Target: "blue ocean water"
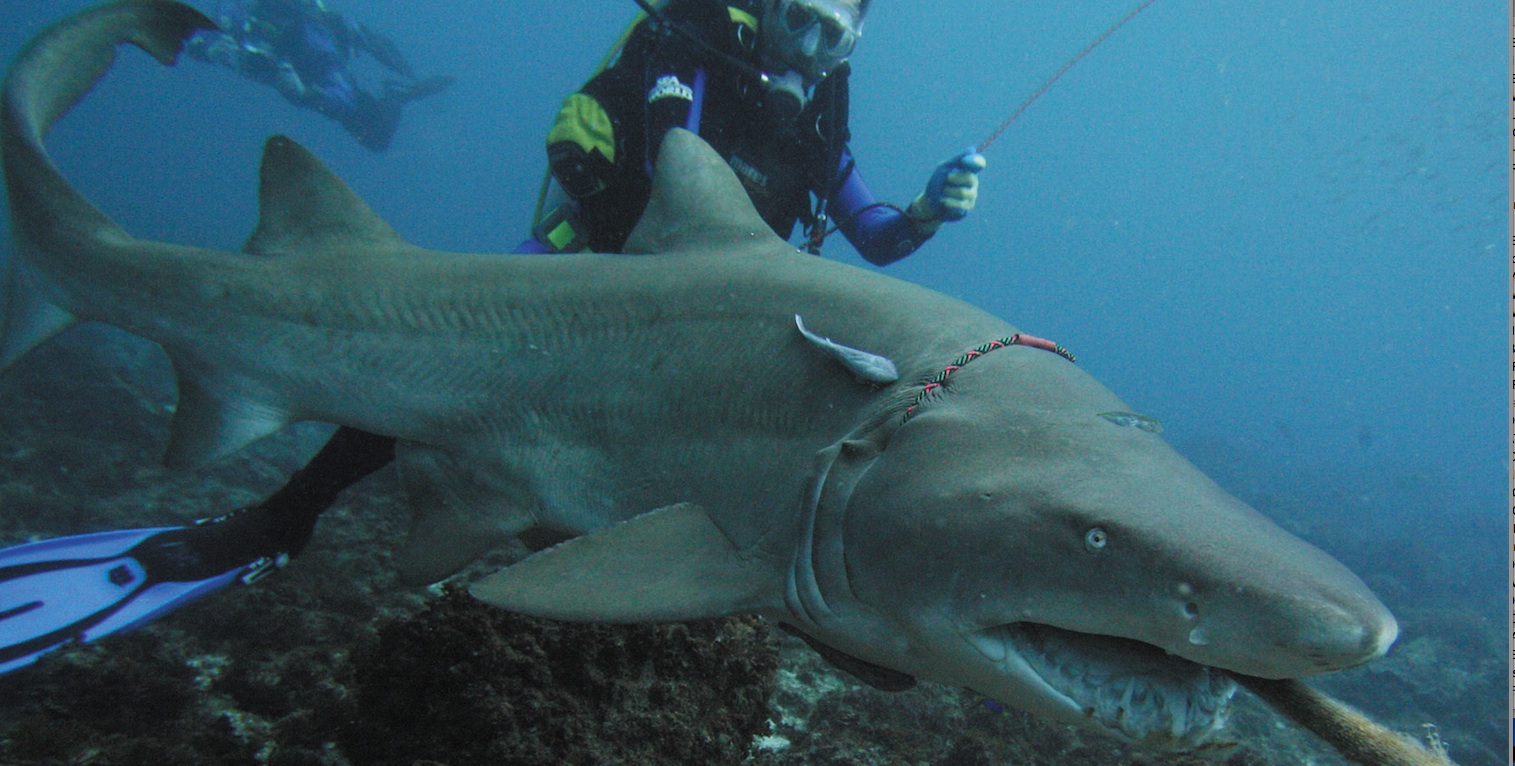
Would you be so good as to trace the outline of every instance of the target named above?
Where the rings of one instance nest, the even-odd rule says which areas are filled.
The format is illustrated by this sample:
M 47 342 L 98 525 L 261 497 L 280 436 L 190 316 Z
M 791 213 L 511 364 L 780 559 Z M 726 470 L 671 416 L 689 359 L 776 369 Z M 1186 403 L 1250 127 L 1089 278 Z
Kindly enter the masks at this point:
M 1505 474 L 1505 7 L 1492 1 L 1340 3 L 1159 0 L 1070 72 L 990 148 L 978 209 L 888 272 L 964 298 L 1073 349 L 1083 365 L 1140 412 L 1162 421 L 1168 439 L 1242 498 L 1319 531 L 1317 541 L 1375 582 L 1373 567 L 1407 552 L 1426 561 L 1437 596 L 1501 619 Z M 408 239 L 430 248 L 505 252 L 523 238 L 544 164 L 541 138 L 558 102 L 588 74 L 635 10 L 630 0 L 428 4 L 331 0 L 332 6 L 392 35 L 422 74 L 456 74 L 451 90 L 412 105 L 389 152 L 372 155 L 330 121 L 288 105 L 272 91 L 192 60 L 171 71 L 133 52 L 55 133 L 50 145 L 66 173 L 129 232 L 158 239 L 235 248 L 254 225 L 257 155 L 264 136 L 285 132 L 316 151 Z M 940 0 L 930 3 L 877 2 L 854 60 L 852 146 L 875 193 L 903 205 L 918 191 L 937 162 L 982 140 L 1017 103 L 1134 4 L 1129 0 L 1011 4 L 990 0 Z M 0 53 L 9 57 L 29 34 L 85 2 L 10 3 L 0 14 Z M 839 239 L 826 256 L 862 263 Z

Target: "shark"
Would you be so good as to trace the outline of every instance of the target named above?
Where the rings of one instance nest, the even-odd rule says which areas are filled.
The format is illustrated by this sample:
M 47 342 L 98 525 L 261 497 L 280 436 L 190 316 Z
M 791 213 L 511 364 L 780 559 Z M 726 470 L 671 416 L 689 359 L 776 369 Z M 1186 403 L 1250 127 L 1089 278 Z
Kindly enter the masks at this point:
M 44 148 L 48 129 L 91 89 L 127 42 L 172 65 L 188 35 L 213 24 L 194 9 L 168 0 L 127 0 L 87 9 L 39 33 L 11 64 L 0 99 L 0 145 L 16 250 L 6 275 L 0 365 L 7 365 L 78 321 L 104 322 L 160 344 L 173 365 L 178 391 L 164 460 L 185 470 L 219 459 L 298 420 L 328 421 L 398 438 L 399 469 L 415 515 L 397 565 L 408 582 L 444 579 L 511 537 L 548 535 L 559 541 L 473 583 L 473 595 L 500 608 L 568 621 L 666 622 L 753 612 L 795 630 L 835 662 L 884 684 L 919 679 L 970 688 L 1008 705 L 1159 749 L 1202 748 L 1225 723 L 1237 676 L 1293 680 L 1361 665 L 1385 654 L 1399 631 L 1391 613 L 1347 567 L 1224 491 L 1172 448 L 1127 405 L 1080 368 L 1067 352 L 967 303 L 903 280 L 802 253 L 768 230 L 727 164 L 695 135 L 674 130 L 661 145 L 651 201 L 622 254 L 549 256 L 439 252 L 410 245 L 312 154 L 285 136 L 266 141 L 259 184 L 260 220 L 239 253 L 146 240 L 123 231 L 64 178 Z

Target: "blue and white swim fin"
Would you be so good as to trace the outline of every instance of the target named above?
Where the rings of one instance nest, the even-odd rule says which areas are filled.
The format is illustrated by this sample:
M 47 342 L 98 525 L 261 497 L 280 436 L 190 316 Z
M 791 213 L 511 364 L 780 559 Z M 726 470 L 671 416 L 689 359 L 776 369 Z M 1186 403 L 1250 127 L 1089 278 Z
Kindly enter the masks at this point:
M 0 549 L 0 674 L 32 663 L 41 655 L 72 641 L 91 641 L 141 625 L 233 582 L 251 583 L 289 560 L 287 555 L 267 552 L 266 539 L 242 522 L 238 513 L 185 526 L 123 530 L 58 538 Z

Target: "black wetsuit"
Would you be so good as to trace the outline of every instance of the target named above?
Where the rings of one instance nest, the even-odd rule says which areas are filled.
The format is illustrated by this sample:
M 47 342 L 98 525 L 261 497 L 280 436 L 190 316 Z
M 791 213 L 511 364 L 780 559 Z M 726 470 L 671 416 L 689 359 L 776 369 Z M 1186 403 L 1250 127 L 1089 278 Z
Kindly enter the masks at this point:
M 802 119 L 780 123 L 755 72 L 738 70 L 675 32 L 644 21 L 631 35 L 617 61 L 581 87 L 580 93 L 595 99 L 609 118 L 614 131 L 614 161 L 573 141 L 561 140 L 548 144 L 549 161 L 556 179 L 579 204 L 580 218 L 589 235 L 590 250 L 618 253 L 646 205 L 650 190 L 649 166 L 667 129 L 688 126 L 693 99 L 680 97 L 675 91 L 693 89 L 703 71 L 699 134 L 733 165 L 763 219 L 781 236 L 788 237 L 797 222 L 810 220 L 812 189 L 829 191 L 846 138 L 846 76 L 830 77 L 818 87 Z M 755 12 L 740 6 L 702 0 L 672 0 L 662 13 L 728 56 L 756 65 L 756 31 L 740 20 Z
M 548 159 L 555 178 L 573 200 L 591 251 L 619 252 L 649 200 L 652 161 L 666 131 L 677 126 L 696 130 L 735 170 L 760 215 L 780 237 L 790 238 L 797 222 L 811 227 L 820 212 L 828 216 L 865 259 L 882 266 L 910 254 L 931 235 L 896 208 L 877 204 L 857 170 L 848 147 L 848 67 L 844 64 L 809 90 L 807 104 L 798 112 L 759 80 L 765 67 L 757 48 L 759 11 L 757 3 L 671 0 L 660 14 L 683 32 L 649 19 L 631 34 L 618 59 L 567 100 L 548 136 Z M 706 46 L 692 42 L 687 35 L 697 36 Z

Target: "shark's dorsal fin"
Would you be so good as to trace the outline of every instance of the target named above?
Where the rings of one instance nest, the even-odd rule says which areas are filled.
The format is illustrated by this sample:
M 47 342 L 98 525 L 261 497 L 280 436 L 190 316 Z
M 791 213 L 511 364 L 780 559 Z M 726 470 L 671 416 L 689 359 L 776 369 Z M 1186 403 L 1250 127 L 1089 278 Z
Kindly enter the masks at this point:
M 626 253 L 647 254 L 718 245 L 727 248 L 738 243 L 772 245 L 782 242 L 757 213 L 736 175 L 719 155 L 699 137 L 687 130 L 673 129 L 663 140 L 655 170 L 651 197 L 643 215 L 624 247 Z
M 783 580 L 768 561 L 743 555 L 700 506 L 683 503 L 655 510 L 607 528 L 599 529 L 539 552 L 476 583 L 469 589 L 476 598 L 512 611 L 559 620 L 627 623 L 703 619 L 769 607 L 781 602 L 781 595 L 768 592 L 769 584 Z
M 346 250 L 360 250 L 363 245 L 391 245 L 403 242 L 397 233 L 385 222 L 349 187 L 310 152 L 286 136 L 275 135 L 266 142 L 260 172 L 260 218 L 257 228 L 243 248 L 245 252 L 262 255 L 274 255 L 302 247 L 311 247 L 330 240 L 341 239 Z

